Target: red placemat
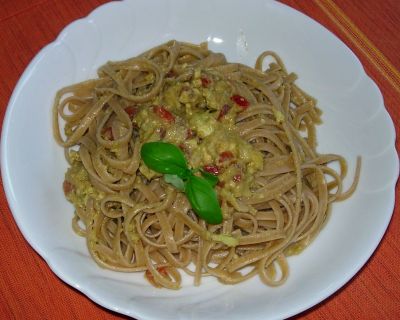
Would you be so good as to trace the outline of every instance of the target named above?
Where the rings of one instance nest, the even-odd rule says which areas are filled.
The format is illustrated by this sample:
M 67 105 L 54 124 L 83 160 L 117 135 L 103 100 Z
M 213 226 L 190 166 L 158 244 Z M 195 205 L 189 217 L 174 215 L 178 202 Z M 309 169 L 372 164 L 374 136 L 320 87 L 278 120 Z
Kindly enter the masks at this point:
M 0 229 L 0 319 L 120 319 L 125 317 L 111 312 L 92 302 L 82 294 L 64 283 L 53 274 L 45 262 L 29 245 L 23 238 L 14 221 L 1 186 L 0 191 L 0 208 L 1 212 Z M 400 2 L 396 0 L 375 1 L 321 0 L 284 0 L 283 2 L 317 20 L 343 40 L 357 55 L 363 64 L 367 72 L 379 86 L 384 96 L 386 106 L 395 124 L 397 135 L 400 127 L 399 103 L 400 99 L 400 31 L 398 26 L 400 22 Z M 0 83 L 0 113 L 1 125 L 8 102 L 15 84 L 30 61 L 42 47 L 52 41 L 66 25 L 76 19 L 86 15 L 97 6 L 108 1 L 102 0 L 0 0 Z M 393 219 L 379 247 L 367 264 L 347 285 L 325 301 L 296 317 L 298 319 L 395 319 L 400 318 L 400 265 L 398 261 L 400 250 L 400 227 L 399 206 L 397 198 Z M 399 195 L 399 183 L 395 191 Z M 395 145 L 399 151 L 399 140 Z

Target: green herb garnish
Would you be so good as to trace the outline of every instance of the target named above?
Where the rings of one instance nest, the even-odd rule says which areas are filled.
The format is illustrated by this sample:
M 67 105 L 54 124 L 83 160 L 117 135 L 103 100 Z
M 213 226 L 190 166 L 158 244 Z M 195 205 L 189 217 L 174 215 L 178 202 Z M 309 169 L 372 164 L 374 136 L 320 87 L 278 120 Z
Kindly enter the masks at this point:
M 164 178 L 166 182 L 171 184 L 179 190 L 184 191 L 194 211 L 197 215 L 208 223 L 213 224 L 218 224 L 222 222 L 222 213 L 214 187 L 218 182 L 218 178 L 210 173 L 200 170 L 201 177 L 195 175 L 196 169 L 190 170 L 187 164 L 184 154 L 179 148 L 172 144 L 163 142 L 151 142 L 143 144 L 141 151 L 141 156 L 147 167 L 159 173 L 164 174 Z
M 203 170 L 200 170 L 201 174 L 206 181 L 213 187 L 215 187 L 219 181 L 218 177 L 210 173 Z
M 193 175 L 191 175 L 186 183 L 185 188 L 185 192 L 192 206 L 192 209 L 203 219 L 207 222 L 211 224 L 218 224 L 222 222 L 222 216 L 221 209 L 219 205 L 216 192 L 207 180 L 203 178 Z
M 179 176 L 171 174 L 164 174 L 164 180 L 168 183 L 169 183 L 176 187 L 177 189 L 181 191 L 185 191 L 185 182 Z
M 187 163 L 183 153 L 179 148 L 172 144 L 161 142 L 151 142 L 143 144 L 141 151 L 141 156 L 146 165 L 151 169 L 159 173 L 166 174 L 173 174 L 178 176 L 182 178 L 186 177 L 188 169 Z

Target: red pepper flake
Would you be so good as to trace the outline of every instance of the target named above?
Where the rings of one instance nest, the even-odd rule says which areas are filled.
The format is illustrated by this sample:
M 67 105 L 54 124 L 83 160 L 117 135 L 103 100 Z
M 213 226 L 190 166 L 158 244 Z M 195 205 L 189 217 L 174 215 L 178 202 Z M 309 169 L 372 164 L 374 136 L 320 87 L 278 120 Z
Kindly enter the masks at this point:
M 231 159 L 234 157 L 233 153 L 230 151 L 225 151 L 221 153 L 220 152 L 219 158 L 219 162 L 223 162 Z
M 111 127 L 108 127 L 103 129 L 103 135 L 104 139 L 109 140 L 114 140 L 112 129 Z
M 233 95 L 231 98 L 231 100 L 244 109 L 247 109 L 249 105 L 250 104 L 248 100 L 242 96 L 238 95 Z
M 167 72 L 166 75 L 167 78 L 173 78 L 177 75 L 176 74 L 173 70 L 171 70 Z
M 155 283 L 154 278 L 152 274 L 149 270 L 146 270 L 145 273 L 145 275 L 144 275 L 147 280 L 154 286 L 157 287 L 162 287 L 159 284 Z
M 218 122 L 219 121 L 228 113 L 231 108 L 232 107 L 227 104 L 223 105 L 217 118 Z
M 223 188 L 225 186 L 225 182 L 223 181 L 218 181 L 217 186 L 220 186 L 218 187 Z
M 183 152 L 186 152 L 186 147 L 184 143 L 180 143 L 178 146 Z
M 186 140 L 193 138 L 195 136 L 195 132 L 191 129 L 189 129 L 191 128 L 187 129 L 186 136 Z
M 159 273 L 163 276 L 168 276 L 168 272 L 166 267 L 158 267 L 156 268 Z M 151 272 L 149 271 L 151 270 L 146 270 L 145 275 L 147 279 L 148 277 L 148 280 L 154 280 L 154 278 Z
M 202 87 L 207 88 L 211 82 L 211 80 L 205 77 L 201 77 L 201 79 Z
M 149 270 L 146 270 L 145 273 L 145 277 L 150 281 L 154 279 L 153 275 L 152 274 Z
M 175 121 L 175 117 L 172 113 L 167 110 L 162 106 L 154 106 L 153 109 L 154 112 L 163 119 L 169 122 L 173 122 Z
M 233 181 L 236 182 L 240 182 L 242 177 L 241 174 L 237 174 L 233 176 Z
M 138 108 L 134 106 L 129 106 L 124 109 L 127 113 L 131 120 L 132 119 L 136 116 L 136 115 L 138 112 Z
M 68 195 L 72 190 L 73 192 L 74 187 L 72 183 L 71 184 L 68 180 L 64 180 L 63 185 L 63 190 L 65 195 Z
M 203 165 L 203 170 L 214 175 L 218 175 L 220 172 L 220 170 L 218 166 L 214 165 L 205 165 L 204 167 Z
M 148 270 L 146 270 L 145 274 L 145 278 L 154 286 L 158 288 L 159 288 L 162 286 L 155 282 L 153 274 Z M 167 267 L 158 267 L 157 270 L 162 276 L 167 277 L 168 277 L 168 272 L 166 268 Z
M 157 269 L 160 274 L 164 276 L 168 276 L 168 272 L 166 267 L 158 267 Z

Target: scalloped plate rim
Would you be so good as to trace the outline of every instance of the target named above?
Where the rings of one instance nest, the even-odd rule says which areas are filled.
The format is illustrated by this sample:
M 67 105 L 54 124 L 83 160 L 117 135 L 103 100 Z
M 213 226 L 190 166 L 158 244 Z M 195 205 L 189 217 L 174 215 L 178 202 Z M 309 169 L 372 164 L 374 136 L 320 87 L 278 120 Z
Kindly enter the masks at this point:
M 131 309 L 120 308 L 106 300 L 91 290 L 90 286 L 85 287 L 79 284 L 79 277 L 63 273 L 56 267 L 52 261 L 52 257 L 47 254 L 46 250 L 37 245 L 31 237 L 30 231 L 24 227 L 22 216 L 18 216 L 16 208 L 16 198 L 13 191 L 12 182 L 8 169 L 8 162 L 6 146 L 4 142 L 8 140 L 8 134 L 13 107 L 23 86 L 40 60 L 45 56 L 46 52 L 63 43 L 63 36 L 67 33 L 70 26 L 79 21 L 89 22 L 96 11 L 104 10 L 106 6 L 125 5 L 126 1 L 112 1 L 101 5 L 94 9 L 86 16 L 75 20 L 68 24 L 59 34 L 55 40 L 41 49 L 32 60 L 23 72 L 14 89 L 7 107 L 4 119 L 1 140 L 1 167 L 4 190 L 11 210 L 19 229 L 32 248 L 44 259 L 51 269 L 60 279 L 78 290 L 100 305 L 116 312 L 135 317 L 139 319 L 156 319 L 144 313 L 140 314 Z M 285 313 L 277 314 L 277 318 L 292 316 L 302 312 L 321 302 L 344 286 L 350 279 L 354 277 L 373 255 L 376 249 L 379 245 L 385 233 L 393 215 L 395 200 L 395 187 L 397 179 L 394 178 L 393 183 L 389 186 L 392 196 L 392 200 L 389 206 L 392 213 L 386 217 L 383 228 L 375 239 L 376 241 L 370 244 L 370 252 L 365 255 L 364 259 L 360 259 L 355 267 L 344 277 L 340 283 L 336 283 L 331 290 L 326 290 L 325 294 L 303 306 L 294 310 L 290 310 Z M 395 170 L 398 178 L 399 174 L 399 161 L 395 146 L 396 135 L 393 121 L 384 104 L 384 99 L 380 90 L 372 78 L 368 76 L 362 64 L 354 52 L 335 35 L 329 30 L 319 23 L 303 13 L 281 3 L 278 4 L 301 15 L 317 24 L 330 33 L 340 42 L 346 47 L 360 65 L 363 73 L 361 77 L 366 78 L 374 83 L 381 100 L 383 108 L 379 107 L 373 117 L 380 112 L 385 112 L 390 120 L 391 127 L 390 129 L 393 135 L 393 142 L 382 152 L 393 151 L 393 156 L 397 158 Z

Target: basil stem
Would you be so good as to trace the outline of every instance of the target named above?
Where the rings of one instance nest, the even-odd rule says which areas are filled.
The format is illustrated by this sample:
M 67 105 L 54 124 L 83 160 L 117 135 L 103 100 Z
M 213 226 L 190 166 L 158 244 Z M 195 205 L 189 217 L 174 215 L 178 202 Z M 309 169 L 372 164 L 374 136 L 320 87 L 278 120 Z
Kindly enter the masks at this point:
M 181 178 L 176 175 L 168 174 L 164 174 L 164 179 L 166 182 L 171 184 L 176 188 L 181 191 L 185 191 L 185 183 Z
M 188 199 L 193 209 L 196 214 L 207 222 L 211 224 L 220 224 L 222 221 L 222 212 L 218 202 L 217 195 L 215 191 L 208 181 L 203 178 L 191 175 L 186 183 L 185 190 Z

